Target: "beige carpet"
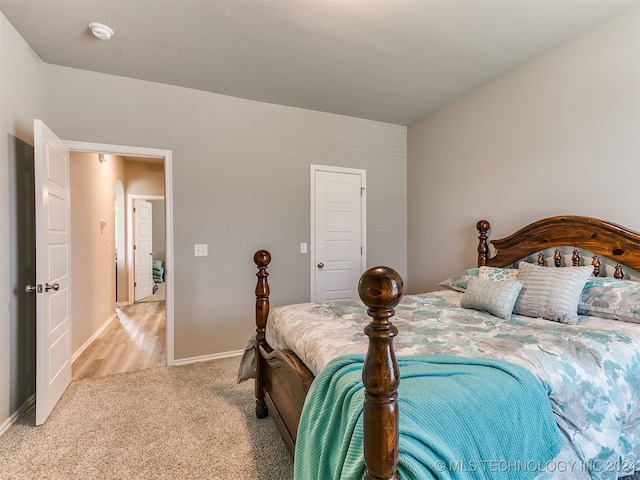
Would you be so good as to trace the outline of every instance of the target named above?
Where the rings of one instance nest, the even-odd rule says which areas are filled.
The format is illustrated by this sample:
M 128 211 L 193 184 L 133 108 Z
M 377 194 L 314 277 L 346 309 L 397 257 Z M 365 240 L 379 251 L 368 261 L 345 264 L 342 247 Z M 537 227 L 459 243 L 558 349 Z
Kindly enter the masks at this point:
M 254 413 L 253 381 L 235 384 L 239 357 L 172 367 L 165 367 L 72 382 L 45 425 L 34 428 L 34 410 L 28 410 L 0 439 L 0 480 L 26 479 L 69 480 L 81 479 L 192 480 L 292 480 L 293 466 L 271 418 L 257 420 Z
M 24 479 L 213 479 L 230 480 L 257 479 L 290 480 L 293 475 L 292 463 L 271 419 L 257 420 L 254 413 L 253 381 L 235 384 L 239 357 L 172 367 L 165 367 L 72 382 L 44 426 L 34 427 L 34 410 L 28 410 L 0 439 L 0 480 Z

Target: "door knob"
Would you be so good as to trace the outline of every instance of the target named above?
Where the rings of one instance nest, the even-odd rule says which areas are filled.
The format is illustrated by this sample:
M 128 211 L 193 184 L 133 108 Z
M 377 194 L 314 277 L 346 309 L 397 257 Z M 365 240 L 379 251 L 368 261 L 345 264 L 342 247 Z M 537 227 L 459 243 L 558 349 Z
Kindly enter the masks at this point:
M 57 283 L 52 284 L 46 283 L 44 288 L 45 290 L 45 292 L 47 292 L 51 290 L 58 291 L 59 289 L 59 284 Z
M 317 264 L 317 267 L 320 269 L 324 268 L 324 263 L 321 262 Z
M 25 292 L 28 293 L 42 292 L 42 285 L 26 285 L 25 288 Z

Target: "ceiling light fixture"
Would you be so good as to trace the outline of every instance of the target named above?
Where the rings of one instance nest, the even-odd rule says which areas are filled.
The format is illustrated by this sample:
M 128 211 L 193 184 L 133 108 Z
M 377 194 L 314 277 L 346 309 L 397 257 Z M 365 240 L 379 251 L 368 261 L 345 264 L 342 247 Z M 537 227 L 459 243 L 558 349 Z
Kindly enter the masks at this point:
M 108 40 L 114 35 L 114 31 L 109 27 L 103 24 L 92 22 L 88 26 L 91 31 L 96 38 L 103 40 Z

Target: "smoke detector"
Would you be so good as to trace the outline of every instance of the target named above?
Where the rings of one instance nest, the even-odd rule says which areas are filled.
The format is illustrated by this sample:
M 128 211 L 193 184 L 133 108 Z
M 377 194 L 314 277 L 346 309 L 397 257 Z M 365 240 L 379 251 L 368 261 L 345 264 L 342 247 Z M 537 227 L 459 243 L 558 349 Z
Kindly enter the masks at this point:
M 96 38 L 103 40 L 108 40 L 114 35 L 114 31 L 109 27 L 105 25 L 100 23 L 92 22 L 88 26 L 91 31 Z

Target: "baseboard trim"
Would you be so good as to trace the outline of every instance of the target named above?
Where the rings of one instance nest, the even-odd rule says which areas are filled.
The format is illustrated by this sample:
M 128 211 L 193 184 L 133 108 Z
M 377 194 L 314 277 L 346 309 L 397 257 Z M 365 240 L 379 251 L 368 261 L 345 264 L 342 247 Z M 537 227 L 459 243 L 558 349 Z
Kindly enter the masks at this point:
M 72 364 L 83 353 L 96 338 L 98 338 L 109 325 L 111 322 L 117 318 L 117 313 L 114 312 L 105 322 L 86 342 L 73 354 L 72 359 Z
M 35 393 L 26 400 L 24 404 L 17 409 L 0 427 L 0 437 L 15 423 L 22 413 L 23 413 L 35 403 Z
M 213 354 L 174 360 L 173 366 L 182 365 L 199 362 L 219 359 L 243 355 L 244 350 L 235 350 L 237 351 L 232 351 Z

